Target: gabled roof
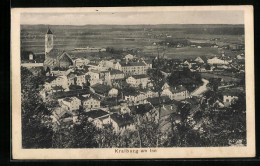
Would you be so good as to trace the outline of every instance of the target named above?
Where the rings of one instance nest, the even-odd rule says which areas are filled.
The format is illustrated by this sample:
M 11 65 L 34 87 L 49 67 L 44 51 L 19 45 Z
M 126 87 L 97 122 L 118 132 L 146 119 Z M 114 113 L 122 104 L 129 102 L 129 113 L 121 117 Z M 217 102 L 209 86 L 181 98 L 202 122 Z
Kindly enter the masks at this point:
M 148 98 L 147 101 L 149 102 L 155 107 L 159 105 L 159 98 L 157 97 L 153 97 L 155 98 Z M 161 103 L 170 103 L 171 101 L 171 99 L 167 96 L 161 96 Z
M 144 75 L 134 75 L 130 77 L 132 77 L 136 79 L 148 78 L 148 76 L 143 74 Z
M 108 93 L 110 89 L 111 88 L 107 85 L 100 84 L 96 84 L 92 86 L 91 86 L 95 91 L 97 93 L 102 93 L 100 94 L 107 93 Z
M 56 59 L 56 58 L 61 55 L 66 51 L 57 49 L 53 48 L 55 49 L 51 49 L 51 50 L 48 54 L 47 52 L 47 57 L 50 58 Z
M 134 122 L 133 118 L 127 115 L 125 115 L 123 116 L 116 113 L 115 113 L 110 116 L 113 121 L 116 122 L 119 127 L 122 127 L 133 124 Z
M 153 106 L 149 103 L 147 104 L 142 104 L 135 106 L 129 106 L 129 108 L 133 114 L 141 114 L 142 115 L 152 110 L 153 108 Z
M 106 115 L 110 115 L 108 113 L 100 109 L 98 110 L 94 110 L 84 113 L 86 116 L 91 118 L 94 119 L 105 116 Z
M 182 92 L 187 90 L 184 86 L 180 85 L 179 86 L 173 87 L 170 88 L 171 92 L 173 93 L 177 93 Z
M 87 97 L 81 97 L 81 100 L 84 101 L 91 99 L 97 100 L 100 101 L 100 97 L 99 97 L 96 95 L 92 94 Z
M 61 92 L 57 92 L 53 94 L 53 97 L 56 98 L 63 98 L 67 97 L 78 96 L 86 94 L 92 94 L 92 92 L 88 89 L 79 89 L 81 90 L 68 91 L 64 92 L 66 91 Z
M 208 58 L 205 56 L 201 56 L 203 57 L 199 57 L 205 62 L 207 62 Z
M 113 69 L 113 70 L 110 71 L 110 75 L 120 74 L 124 74 L 123 73 L 122 71 Z

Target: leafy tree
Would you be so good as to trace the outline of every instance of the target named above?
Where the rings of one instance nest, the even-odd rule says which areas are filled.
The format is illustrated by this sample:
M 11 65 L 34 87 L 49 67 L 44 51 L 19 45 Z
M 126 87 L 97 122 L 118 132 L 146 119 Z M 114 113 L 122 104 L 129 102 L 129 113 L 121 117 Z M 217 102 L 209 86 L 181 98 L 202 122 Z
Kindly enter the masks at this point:
M 39 91 L 41 90 L 43 81 L 43 77 L 34 76 L 28 69 L 21 67 L 21 88 L 22 96 L 21 100 L 22 122 L 22 144 L 23 148 L 50 148 L 52 144 L 52 133 L 53 135 L 51 124 L 51 119 L 49 118 L 50 112 L 46 107 L 46 106 L 42 101 L 39 95 Z
M 160 50 L 158 46 L 157 49 L 157 56 L 153 63 L 154 68 L 149 69 L 147 73 L 150 78 L 150 80 L 153 86 L 153 88 L 152 90 L 158 93 L 158 99 L 159 105 L 158 117 L 160 117 L 162 105 L 161 97 L 162 89 L 163 85 L 166 83 L 166 79 L 163 73 L 162 74 L 162 69 L 164 65 L 164 60 L 163 60 L 165 52 L 165 48 L 166 47 L 162 48 L 163 53 L 161 54 L 160 55 Z M 156 129 L 157 133 L 156 134 L 156 147 L 160 146 L 159 145 L 159 141 L 160 133 L 159 129 L 160 119 L 159 120 Z

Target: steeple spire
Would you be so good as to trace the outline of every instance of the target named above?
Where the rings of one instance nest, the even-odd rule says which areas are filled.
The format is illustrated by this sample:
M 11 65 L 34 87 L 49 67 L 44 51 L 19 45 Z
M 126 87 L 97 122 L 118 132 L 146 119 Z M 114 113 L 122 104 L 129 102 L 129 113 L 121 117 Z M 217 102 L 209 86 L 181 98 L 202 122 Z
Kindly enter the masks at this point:
M 53 34 L 49 27 L 48 28 L 47 34 Z

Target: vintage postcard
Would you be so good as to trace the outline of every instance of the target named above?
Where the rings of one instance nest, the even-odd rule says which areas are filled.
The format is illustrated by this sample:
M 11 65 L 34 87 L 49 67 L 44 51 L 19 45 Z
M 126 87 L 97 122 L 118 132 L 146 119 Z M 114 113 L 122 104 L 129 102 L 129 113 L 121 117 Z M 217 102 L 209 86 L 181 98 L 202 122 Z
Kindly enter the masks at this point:
M 190 7 L 118 7 L 108 8 L 13 8 L 11 12 L 11 67 L 12 97 L 12 159 L 144 159 L 167 158 L 210 158 L 255 157 L 255 119 L 253 12 L 253 6 L 216 6 Z

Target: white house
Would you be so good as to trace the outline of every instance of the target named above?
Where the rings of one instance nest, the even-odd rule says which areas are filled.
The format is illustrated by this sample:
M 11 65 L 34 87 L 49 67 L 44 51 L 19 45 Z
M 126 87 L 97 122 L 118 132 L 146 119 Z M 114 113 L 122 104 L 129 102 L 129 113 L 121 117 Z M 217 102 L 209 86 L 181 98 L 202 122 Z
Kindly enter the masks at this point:
M 229 107 L 234 101 L 238 99 L 238 93 L 236 92 L 230 91 L 226 91 L 228 92 L 223 92 L 223 102 L 225 107 Z
M 122 67 L 120 63 L 119 62 L 115 62 L 114 65 L 114 69 L 122 71 Z
M 68 91 L 69 90 L 68 81 L 66 76 L 60 76 L 56 77 L 50 77 L 48 81 L 47 79 L 44 85 L 45 90 L 48 91 L 52 90 L 53 87 L 61 86 L 65 91 Z
M 99 98 L 92 96 L 88 96 L 90 97 L 87 97 L 82 100 L 83 106 L 86 110 L 87 111 L 91 110 L 92 109 L 96 109 L 100 108 L 100 101 L 101 103 L 100 99 L 97 99 Z
M 124 77 L 124 73 L 122 71 L 118 70 L 111 70 L 110 73 L 110 79 L 113 80 L 123 79 Z
M 117 97 L 118 93 L 118 90 L 114 88 L 113 87 L 110 91 L 109 89 L 108 96 L 111 97 Z
M 126 79 L 126 81 L 127 83 L 134 87 L 139 87 L 137 86 L 142 85 L 142 86 L 144 89 L 147 85 L 149 81 L 149 77 L 148 79 L 147 75 L 134 75 L 129 77 Z
M 162 96 L 167 96 L 171 99 L 174 100 L 172 99 L 177 100 L 182 100 L 188 97 L 189 95 L 187 89 L 181 85 L 175 87 L 171 87 L 167 89 L 163 89 L 162 94 Z
M 88 59 L 78 58 L 74 60 L 74 64 L 76 67 L 80 67 L 85 66 L 90 62 Z
M 225 60 L 220 59 L 217 57 L 215 57 L 211 59 L 208 59 L 207 63 L 212 64 L 230 64 Z
M 127 104 L 134 105 L 139 104 L 143 104 L 147 102 L 147 100 L 146 102 L 147 97 L 146 93 L 142 92 L 136 92 L 134 93 L 127 93 L 124 95 L 124 99 L 129 103 Z
M 88 118 L 88 121 L 93 123 L 97 128 L 102 129 L 104 124 L 110 124 L 111 122 L 110 118 L 109 113 L 108 113 L 105 111 L 98 109 L 100 110 L 94 110 L 90 111 L 85 114 Z
M 135 127 L 133 119 L 129 116 L 123 116 L 115 113 L 110 116 L 111 120 L 111 123 L 114 129 L 114 132 L 117 133 L 122 133 L 126 130 L 131 130 L 131 131 L 135 130 Z
M 208 59 L 204 56 L 200 57 L 195 58 L 194 62 L 195 61 L 199 63 L 207 63 L 207 61 Z
M 134 57 L 135 56 L 131 54 L 127 54 L 125 57 L 126 60 L 132 60 Z
M 65 97 L 67 98 L 58 99 L 58 101 L 61 107 L 69 111 L 74 111 L 79 109 L 81 105 L 81 100 L 76 97 Z

